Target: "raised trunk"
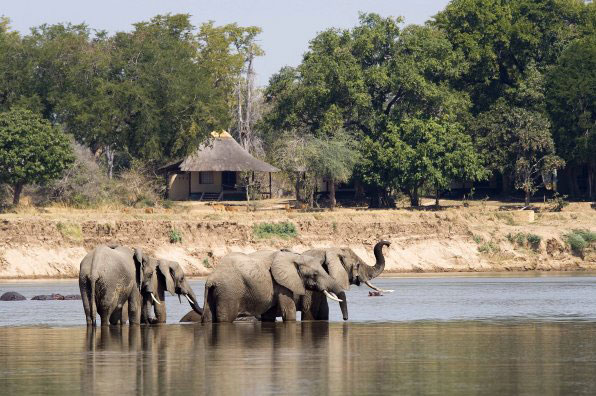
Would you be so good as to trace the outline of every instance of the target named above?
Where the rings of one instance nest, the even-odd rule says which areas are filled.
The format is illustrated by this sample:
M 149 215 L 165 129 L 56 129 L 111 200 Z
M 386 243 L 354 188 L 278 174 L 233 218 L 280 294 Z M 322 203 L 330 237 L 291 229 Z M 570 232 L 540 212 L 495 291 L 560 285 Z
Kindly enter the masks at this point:
M 22 183 L 18 183 L 14 185 L 13 205 L 18 205 L 20 201 L 20 197 L 23 189 L 24 184 Z
M 329 189 L 330 207 L 332 211 L 334 209 L 336 205 L 335 186 L 335 181 L 332 179 L 330 179 L 329 182 Z
M 376 261 L 375 266 L 360 265 L 364 272 L 362 277 L 362 281 L 370 280 L 376 277 L 382 273 L 384 269 L 385 265 L 385 261 L 382 250 L 383 246 L 389 246 L 390 242 L 383 240 L 377 243 L 374 248 L 374 253 Z

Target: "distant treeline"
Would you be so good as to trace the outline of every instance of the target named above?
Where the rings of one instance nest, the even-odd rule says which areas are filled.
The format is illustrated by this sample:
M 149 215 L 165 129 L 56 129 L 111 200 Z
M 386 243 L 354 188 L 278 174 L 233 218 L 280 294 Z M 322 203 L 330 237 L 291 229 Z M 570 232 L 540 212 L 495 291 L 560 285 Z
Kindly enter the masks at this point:
M 108 171 L 131 168 L 136 159 L 157 166 L 190 153 L 214 129 L 230 129 L 244 146 L 283 169 L 300 197 L 312 199 L 318 180 L 329 181 L 332 201 L 335 184 L 353 179 L 372 193 L 372 205 L 389 205 L 397 193 L 405 193 L 416 206 L 422 193 L 441 194 L 456 180 L 480 181 L 499 174 L 504 188 L 513 187 L 525 192 L 526 200 L 557 170 L 564 170 L 572 195 L 594 197 L 596 161 L 596 5 L 577 0 L 455 0 L 424 25 L 404 25 L 402 19 L 362 13 L 359 24 L 351 29 L 327 29 L 312 39 L 300 65 L 282 68 L 261 91 L 253 87 L 252 59 L 263 54 L 254 41 L 260 28 L 207 23 L 195 28 L 187 15 L 165 15 L 135 24 L 132 31 L 110 34 L 81 25 L 42 25 L 25 36 L 11 30 L 8 19 L 0 21 L 0 112 L 26 108 L 72 136 L 104 162 Z M 0 164 L 2 160 L 2 123 L 0 119 Z M 0 173 L 0 182 L 13 180 Z

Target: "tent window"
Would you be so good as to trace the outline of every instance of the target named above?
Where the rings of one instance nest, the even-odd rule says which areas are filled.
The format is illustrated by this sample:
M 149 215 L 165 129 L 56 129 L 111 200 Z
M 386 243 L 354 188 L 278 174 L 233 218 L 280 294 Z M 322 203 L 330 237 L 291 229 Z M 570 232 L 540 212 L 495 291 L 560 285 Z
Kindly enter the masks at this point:
M 213 172 L 199 172 L 199 184 L 214 184 L 214 179 Z

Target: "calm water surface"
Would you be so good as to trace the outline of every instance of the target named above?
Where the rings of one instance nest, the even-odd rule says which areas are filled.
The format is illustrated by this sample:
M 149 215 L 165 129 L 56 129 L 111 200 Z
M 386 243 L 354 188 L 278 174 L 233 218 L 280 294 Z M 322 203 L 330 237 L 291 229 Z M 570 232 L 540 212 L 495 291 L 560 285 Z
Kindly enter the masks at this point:
M 85 328 L 82 301 L 44 301 L 0 302 L 0 394 L 125 394 L 133 392 L 145 394 L 228 394 L 266 395 L 279 394 L 500 394 L 596 394 L 596 277 L 465 278 L 378 279 L 376 285 L 397 290 L 382 297 L 368 297 L 368 289 L 353 287 L 349 293 L 350 321 L 343 323 L 336 303 L 331 305 L 331 322 L 262 323 L 241 323 L 208 325 L 176 324 L 180 317 L 188 311 L 188 304 L 180 305 L 175 297 L 167 298 L 168 324 L 159 326 L 127 326 L 93 330 Z M 28 297 L 55 292 L 66 294 L 78 293 L 78 285 L 71 281 L 0 283 L 0 294 L 11 289 Z M 196 296 L 202 296 L 203 281 L 193 281 Z

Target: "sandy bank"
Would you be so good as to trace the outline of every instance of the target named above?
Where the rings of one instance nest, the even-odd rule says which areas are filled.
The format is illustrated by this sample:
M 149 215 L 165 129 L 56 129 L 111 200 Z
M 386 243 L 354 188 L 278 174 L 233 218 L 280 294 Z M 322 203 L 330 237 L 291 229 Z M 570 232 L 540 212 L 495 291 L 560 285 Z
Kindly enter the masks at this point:
M 196 204 L 173 210 L 160 209 L 147 214 L 144 210 L 107 211 L 45 210 L 30 210 L 24 213 L 0 215 L 0 279 L 34 278 L 73 278 L 77 276 L 80 261 L 88 251 L 98 244 L 116 242 L 132 246 L 140 246 L 154 255 L 179 261 L 187 273 L 193 276 L 205 276 L 217 265 L 221 257 L 232 251 L 250 252 L 260 249 L 289 248 L 299 252 L 315 247 L 348 246 L 369 263 L 373 263 L 372 247 L 378 239 L 389 239 L 392 243 L 386 254 L 386 273 L 494 272 L 513 271 L 579 271 L 596 270 L 596 252 L 593 246 L 587 249 L 582 257 L 575 256 L 565 244 L 563 235 L 571 229 L 584 228 L 595 230 L 596 212 L 586 204 L 574 204 L 563 213 L 538 213 L 534 222 L 497 210 L 498 205 L 480 204 L 468 208 L 454 207 L 435 212 L 405 210 L 363 211 L 344 209 L 332 212 L 314 213 L 287 212 L 282 210 L 258 212 L 214 212 L 211 208 Z M 296 226 L 299 236 L 289 239 L 257 239 L 252 230 L 255 223 L 289 221 Z M 519 244 L 512 236 L 529 233 L 540 236 L 540 245 Z M 183 239 L 178 243 L 170 243 L 173 230 Z

